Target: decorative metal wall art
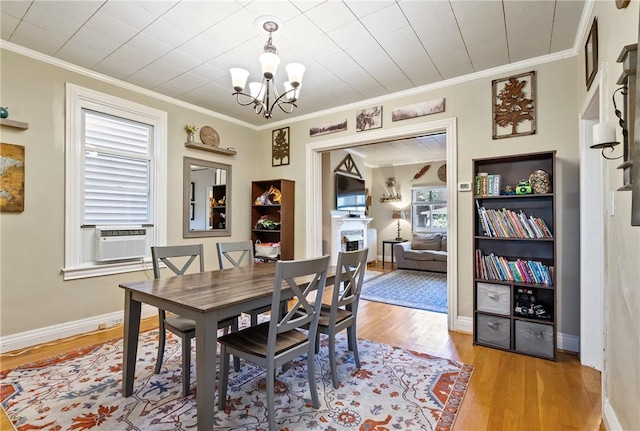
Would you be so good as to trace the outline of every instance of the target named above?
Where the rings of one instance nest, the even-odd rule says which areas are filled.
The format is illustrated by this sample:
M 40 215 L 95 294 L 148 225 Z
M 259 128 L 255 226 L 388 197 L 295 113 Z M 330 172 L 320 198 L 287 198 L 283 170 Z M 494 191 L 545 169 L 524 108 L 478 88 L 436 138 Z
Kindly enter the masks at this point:
M 289 127 L 283 127 L 285 128 L 277 129 L 272 131 L 272 167 L 288 165 L 290 164 L 290 138 Z
M 492 80 L 492 89 L 493 139 L 497 139 L 535 134 L 536 129 L 535 106 L 535 71 L 529 72 L 502 79 Z
M 25 147 L 17 145 L 5 143 L 0 143 L 0 212 L 24 212 L 24 194 L 25 186 L 24 182 L 25 168 Z

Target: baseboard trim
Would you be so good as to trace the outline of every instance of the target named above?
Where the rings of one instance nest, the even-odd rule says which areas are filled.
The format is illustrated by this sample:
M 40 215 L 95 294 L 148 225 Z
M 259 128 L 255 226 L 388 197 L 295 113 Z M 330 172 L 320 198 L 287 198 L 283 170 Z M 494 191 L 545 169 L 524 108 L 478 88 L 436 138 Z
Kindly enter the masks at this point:
M 605 427 L 607 431 L 614 431 L 623 430 L 623 428 L 619 421 L 615 412 L 609 401 L 608 397 L 603 397 L 603 422 Z
M 472 334 L 473 332 L 473 319 L 470 317 L 458 316 L 456 320 L 455 328 L 452 329 L 456 331 L 460 332 Z
M 24 332 L 3 337 L 0 337 L 0 354 L 22 349 L 68 337 L 83 334 L 97 330 L 115 326 L 123 322 L 124 315 L 124 311 L 119 311 L 98 316 L 37 329 Z M 142 318 L 151 317 L 157 314 L 157 308 L 143 303 L 141 312 Z

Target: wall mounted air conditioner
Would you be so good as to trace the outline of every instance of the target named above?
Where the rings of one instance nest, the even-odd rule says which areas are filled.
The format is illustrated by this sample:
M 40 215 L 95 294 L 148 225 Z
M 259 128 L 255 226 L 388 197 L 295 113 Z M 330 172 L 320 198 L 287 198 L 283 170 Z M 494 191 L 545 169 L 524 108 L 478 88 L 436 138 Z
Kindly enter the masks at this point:
M 103 226 L 95 228 L 95 262 L 101 262 L 137 258 L 141 258 L 147 254 L 147 230 L 140 226 L 127 227 L 125 226 Z

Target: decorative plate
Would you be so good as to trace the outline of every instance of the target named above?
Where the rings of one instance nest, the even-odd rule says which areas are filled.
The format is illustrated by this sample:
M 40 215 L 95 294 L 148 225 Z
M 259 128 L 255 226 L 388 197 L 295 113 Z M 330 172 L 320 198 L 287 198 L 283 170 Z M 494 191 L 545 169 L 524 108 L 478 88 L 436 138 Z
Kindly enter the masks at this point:
M 529 182 L 535 194 L 545 194 L 551 192 L 551 179 L 550 174 L 543 170 L 535 170 L 529 177 Z
M 439 179 L 443 182 L 446 182 L 446 164 L 443 164 L 438 168 L 437 175 Z
M 200 138 L 204 144 L 216 147 L 220 145 L 220 136 L 216 130 L 209 126 L 203 126 L 200 131 Z

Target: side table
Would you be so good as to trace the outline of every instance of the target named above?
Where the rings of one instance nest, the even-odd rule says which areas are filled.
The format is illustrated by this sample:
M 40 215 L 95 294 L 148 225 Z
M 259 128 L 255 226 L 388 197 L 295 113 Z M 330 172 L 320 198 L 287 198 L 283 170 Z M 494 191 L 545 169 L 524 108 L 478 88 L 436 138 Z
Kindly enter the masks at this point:
M 394 259 L 394 244 L 405 242 L 408 241 L 403 239 L 399 240 L 395 239 L 390 239 L 388 240 L 382 240 L 382 267 L 384 270 L 385 260 L 385 247 L 388 243 L 391 247 L 391 265 L 393 265 Z

